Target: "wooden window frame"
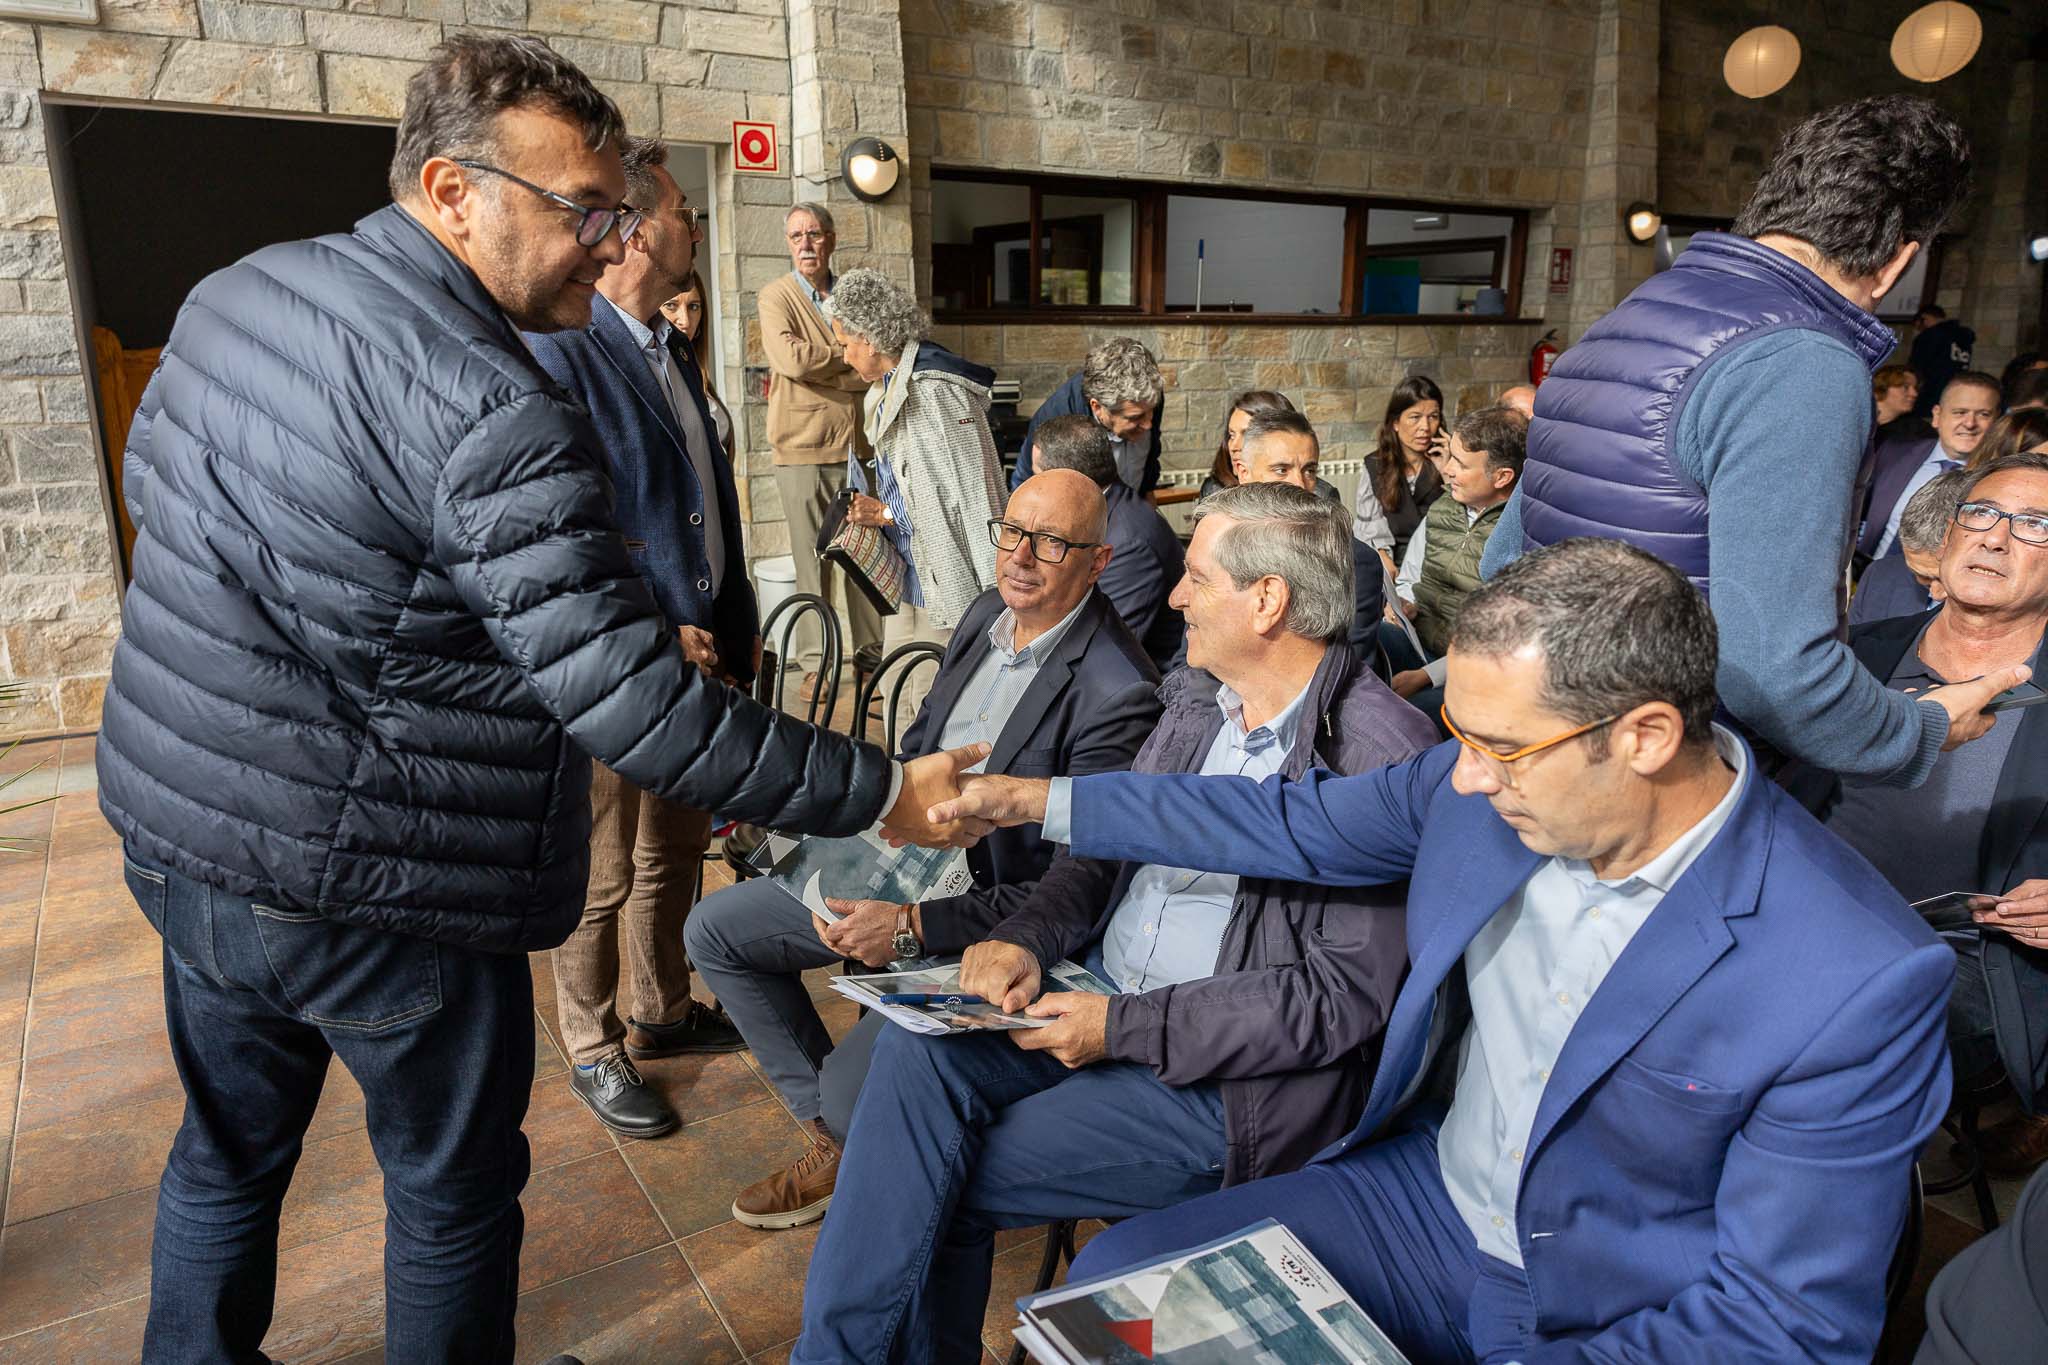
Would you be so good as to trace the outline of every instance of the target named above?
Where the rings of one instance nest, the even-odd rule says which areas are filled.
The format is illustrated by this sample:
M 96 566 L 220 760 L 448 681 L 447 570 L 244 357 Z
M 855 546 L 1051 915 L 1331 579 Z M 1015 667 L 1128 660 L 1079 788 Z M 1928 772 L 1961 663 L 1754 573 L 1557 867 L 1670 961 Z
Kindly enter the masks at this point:
M 1408 325 L 1525 325 L 1540 320 L 1521 316 L 1527 255 L 1529 209 L 1507 206 L 1438 203 L 1411 199 L 1304 193 L 1268 189 L 1109 180 L 957 166 L 933 166 L 933 183 L 956 181 L 1021 186 L 1030 190 L 1029 298 L 1021 306 L 934 310 L 935 320 L 943 323 L 1053 325 L 1084 323 L 1189 323 L 1208 319 L 1209 314 L 1165 307 L 1167 202 L 1170 197 L 1198 197 L 1345 208 L 1341 288 L 1344 310 L 1335 313 L 1217 312 L 1214 319 L 1256 325 L 1303 326 Z M 1375 250 L 1366 238 L 1370 212 L 1377 208 L 1411 212 L 1479 213 L 1513 220 L 1508 242 L 1499 252 L 1507 307 L 1502 315 L 1444 314 L 1364 314 L 1364 263 Z M 1135 205 L 1132 305 L 1073 305 L 1041 304 L 1041 202 L 1044 195 L 1130 199 Z

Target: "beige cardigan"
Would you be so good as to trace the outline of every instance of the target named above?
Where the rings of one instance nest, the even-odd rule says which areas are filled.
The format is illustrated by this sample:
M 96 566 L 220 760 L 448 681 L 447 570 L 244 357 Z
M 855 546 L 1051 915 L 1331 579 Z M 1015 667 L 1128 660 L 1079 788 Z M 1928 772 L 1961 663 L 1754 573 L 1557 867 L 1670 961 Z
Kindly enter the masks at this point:
M 777 465 L 822 465 L 843 463 L 852 445 L 864 461 L 870 453 L 861 426 L 860 403 L 869 386 L 846 363 L 830 329 L 793 274 L 784 274 L 759 290 L 758 304 L 761 344 L 773 376 L 768 395 L 767 436 Z

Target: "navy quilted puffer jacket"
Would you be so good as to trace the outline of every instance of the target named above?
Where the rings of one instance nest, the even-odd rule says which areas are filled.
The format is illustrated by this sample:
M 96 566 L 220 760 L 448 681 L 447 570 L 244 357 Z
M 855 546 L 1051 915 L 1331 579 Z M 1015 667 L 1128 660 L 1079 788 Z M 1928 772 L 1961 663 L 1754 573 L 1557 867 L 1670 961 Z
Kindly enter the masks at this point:
M 1578 535 L 1620 538 L 1664 559 L 1708 591 L 1707 496 L 1679 466 L 1672 443 L 1684 403 L 1707 368 L 1748 342 L 1790 328 L 1832 335 L 1877 366 L 1896 344 L 1888 328 L 1783 254 L 1731 233 L 1697 233 L 1672 267 L 1642 284 L 1567 350 L 1539 389 L 1525 468 L 1519 487 L 1524 549 L 1533 549 Z
M 139 410 L 126 455 L 124 494 L 139 533 L 98 749 L 102 809 L 123 838 L 145 855 L 231 892 L 342 920 L 491 950 L 530 951 L 560 943 L 581 914 L 587 870 L 589 757 L 595 755 L 639 786 L 690 805 L 790 828 L 845 834 L 878 819 L 890 779 L 884 754 L 772 714 L 689 668 L 624 550 L 587 414 L 543 372 L 476 278 L 399 207 L 368 216 L 351 233 L 267 248 L 204 280 L 188 298 Z

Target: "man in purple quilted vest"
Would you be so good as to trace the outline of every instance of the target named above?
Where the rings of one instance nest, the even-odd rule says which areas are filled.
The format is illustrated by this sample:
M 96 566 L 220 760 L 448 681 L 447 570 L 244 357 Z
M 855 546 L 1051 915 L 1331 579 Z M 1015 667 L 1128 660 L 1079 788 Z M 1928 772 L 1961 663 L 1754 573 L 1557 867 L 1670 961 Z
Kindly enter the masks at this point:
M 1789 131 L 1731 233 L 1698 233 L 1671 269 L 1647 280 L 1564 354 L 1538 393 L 1522 483 L 1490 543 L 1485 573 L 1526 550 L 1585 534 L 1623 539 L 1667 560 L 1710 596 L 1720 635 L 1719 695 L 1724 708 L 1766 745 L 1835 772 L 1910 788 L 1924 781 L 1938 753 L 1985 732 L 1984 702 L 2022 677 L 2000 674 L 1907 697 L 1861 668 L 1840 636 L 1840 597 L 1873 417 L 1870 374 L 1894 350 L 1895 337 L 1871 312 L 1950 217 L 1969 187 L 1971 152 L 1962 128 L 1928 99 L 1896 95 L 1858 100 L 1817 113 Z

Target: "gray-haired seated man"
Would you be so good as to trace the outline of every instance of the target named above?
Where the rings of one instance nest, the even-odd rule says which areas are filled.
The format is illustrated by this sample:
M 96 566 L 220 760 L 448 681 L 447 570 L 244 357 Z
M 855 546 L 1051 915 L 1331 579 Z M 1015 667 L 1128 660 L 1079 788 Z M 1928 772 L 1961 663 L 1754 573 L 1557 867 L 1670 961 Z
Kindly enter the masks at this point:
M 1886 556 L 1871 563 L 1862 576 L 1850 604 L 1849 623 L 1852 627 L 1926 611 L 1934 604 L 1933 591 L 1938 582 L 1942 548 L 1955 506 L 1973 475 L 1966 469 L 1954 469 L 1935 476 L 1913 494 L 1902 513 L 1897 537 L 1901 554 Z
M 1096 582 L 1112 559 L 1102 495 L 1089 479 L 1069 469 L 1036 475 L 1017 490 L 989 532 L 997 551 L 997 588 L 981 595 L 955 630 L 931 690 L 900 746 L 906 756 L 985 742 L 993 746 L 982 770 L 1017 775 L 1073 775 L 1127 769 L 1159 717 L 1158 673 Z M 1056 852 L 1031 825 L 985 839 L 966 855 L 974 886 L 966 894 L 907 906 L 872 900 L 829 902 L 845 918 L 828 925 L 766 879 L 748 881 L 703 899 L 686 924 L 685 939 L 693 965 L 731 1017 L 792 1114 L 810 1130 L 811 1147 L 798 1161 L 741 1190 L 731 1209 L 737 1221 L 763 1230 L 796 1227 L 822 1217 L 833 1195 L 842 1139 L 882 1016 L 871 1012 L 835 1049 L 800 973 L 850 958 L 878 967 L 893 959 L 958 953 L 1023 903 Z

